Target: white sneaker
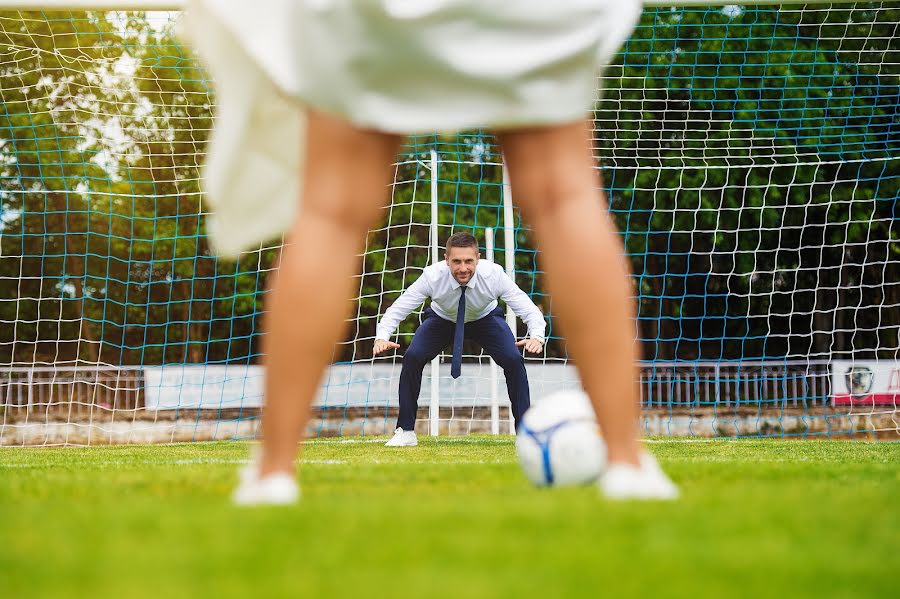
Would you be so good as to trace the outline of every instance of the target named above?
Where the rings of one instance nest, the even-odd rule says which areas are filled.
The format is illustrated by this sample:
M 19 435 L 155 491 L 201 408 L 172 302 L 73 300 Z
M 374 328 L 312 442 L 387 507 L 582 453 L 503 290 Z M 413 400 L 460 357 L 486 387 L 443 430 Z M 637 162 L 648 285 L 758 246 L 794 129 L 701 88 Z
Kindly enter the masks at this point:
M 232 499 L 235 504 L 241 506 L 270 505 L 288 505 L 296 503 L 300 496 L 300 491 L 296 481 L 292 475 L 284 473 L 273 473 L 262 478 L 250 477 L 243 480 L 233 494 Z
M 384 445 L 388 447 L 406 447 L 417 446 L 417 439 L 415 431 L 413 430 L 406 431 L 399 427 L 395 431 L 393 437 Z
M 659 466 L 655 459 L 648 453 L 642 453 L 640 460 L 640 466 L 636 467 L 628 464 L 610 464 L 601 476 L 599 482 L 599 486 L 606 497 L 613 500 L 642 499 L 675 500 L 679 495 L 679 490 L 666 475 Z
M 285 473 L 274 473 L 260 479 L 258 474 L 260 466 L 261 453 L 258 446 L 254 446 L 251 450 L 250 463 L 239 470 L 239 484 L 232 496 L 232 501 L 237 505 L 243 506 L 264 505 L 286 505 L 295 503 L 300 498 L 300 492 L 298 484 L 292 475 Z

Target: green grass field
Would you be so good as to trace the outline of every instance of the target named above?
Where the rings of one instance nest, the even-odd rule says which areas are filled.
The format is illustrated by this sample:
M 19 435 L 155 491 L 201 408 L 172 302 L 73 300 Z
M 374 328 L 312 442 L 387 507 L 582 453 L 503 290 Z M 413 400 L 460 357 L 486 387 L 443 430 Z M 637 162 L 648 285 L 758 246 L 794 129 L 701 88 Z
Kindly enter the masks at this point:
M 397 451 L 366 440 L 308 442 L 301 473 L 304 498 L 295 508 L 233 508 L 226 500 L 249 448 L 246 443 L 0 450 L 0 505 L 4 511 L 0 538 L 0 594 L 4 597 L 384 597 L 539 597 L 704 596 L 893 597 L 900 568 L 900 444 L 810 441 L 655 442 L 650 447 L 683 490 L 683 499 L 674 503 L 615 503 L 604 501 L 594 487 L 548 490 L 532 488 L 517 469 L 512 438 L 471 437 L 432 439 L 420 436 L 420 447 Z

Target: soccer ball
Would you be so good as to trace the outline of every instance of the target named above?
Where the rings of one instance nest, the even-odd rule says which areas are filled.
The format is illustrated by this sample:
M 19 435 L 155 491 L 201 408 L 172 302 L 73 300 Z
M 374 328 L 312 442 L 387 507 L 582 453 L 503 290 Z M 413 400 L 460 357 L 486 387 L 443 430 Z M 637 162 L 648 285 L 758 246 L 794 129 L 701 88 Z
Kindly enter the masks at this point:
M 530 481 L 539 486 L 560 486 L 586 484 L 598 479 L 606 461 L 606 447 L 599 433 L 593 408 L 587 395 L 581 391 L 560 391 L 550 395 L 530 407 L 523 416 L 517 435 L 516 446 L 520 465 Z

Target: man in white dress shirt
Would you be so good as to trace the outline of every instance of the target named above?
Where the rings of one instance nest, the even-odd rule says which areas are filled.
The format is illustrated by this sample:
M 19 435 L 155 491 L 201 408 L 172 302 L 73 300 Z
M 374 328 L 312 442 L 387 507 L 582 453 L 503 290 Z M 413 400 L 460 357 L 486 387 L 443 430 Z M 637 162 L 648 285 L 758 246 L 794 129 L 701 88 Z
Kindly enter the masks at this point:
M 516 347 L 524 347 L 530 354 L 543 351 L 546 323 L 541 312 L 525 293 L 509 278 L 501 267 L 491 262 L 480 260 L 477 241 L 470 233 L 454 233 L 448 240 L 444 261 L 426 267 L 421 275 L 391 306 L 377 325 L 373 353 L 377 355 L 401 346 L 388 340 L 401 321 L 428 298 L 433 301 L 423 314 L 423 320 L 403 358 L 399 389 L 399 414 L 395 434 L 386 446 L 416 446 L 417 440 L 414 429 L 423 368 L 446 347 L 452 344 L 453 352 L 451 374 L 455 379 L 460 375 L 463 338 L 471 338 L 478 342 L 504 371 L 516 426 L 531 403 L 524 358 Z M 498 298 L 504 300 L 528 326 L 528 338 L 517 343 L 498 305 Z

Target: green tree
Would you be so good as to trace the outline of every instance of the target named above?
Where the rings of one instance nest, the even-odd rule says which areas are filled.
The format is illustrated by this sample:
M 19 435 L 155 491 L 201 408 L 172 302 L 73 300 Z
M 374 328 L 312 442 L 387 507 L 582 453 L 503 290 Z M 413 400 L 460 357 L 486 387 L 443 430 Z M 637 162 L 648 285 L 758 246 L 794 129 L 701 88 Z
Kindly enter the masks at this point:
M 898 9 L 863 4 L 819 10 L 738 7 L 648 11 L 607 76 L 605 97 L 597 106 L 596 149 L 615 217 L 634 270 L 646 357 L 658 360 L 820 356 L 895 357 L 900 329 L 900 287 L 897 198 L 900 194 L 898 106 Z M 0 129 L 0 322 L 0 360 L 6 363 L 82 361 L 134 364 L 257 360 L 264 290 L 277 256 L 274 249 L 250 253 L 235 263 L 211 257 L 205 235 L 199 173 L 215 102 L 205 75 L 158 14 L 0 13 L 0 79 L 3 113 Z M 391 205 L 366 241 L 356 318 L 334 360 L 368 358 L 377 318 L 430 261 L 430 151 L 439 153 L 439 242 L 455 230 L 468 229 L 484 240 L 484 229 L 503 226 L 501 171 L 498 148 L 486 132 L 408 138 L 398 162 Z M 542 283 L 539 257 L 526 224 L 516 215 L 516 281 L 542 307 L 550 323 L 549 356 L 565 356 L 565 347 Z M 417 323 L 412 318 L 401 326 L 401 340 L 408 340 Z M 498 234 L 498 262 L 503 263 L 503 236 Z
M 122 43 L 112 23 L 101 13 L 53 13 L 0 13 L 0 44 L 4 58 L 0 63 L 3 114 L 0 124 L 2 231 L 0 246 L 0 319 L 14 325 L 0 327 L 0 358 L 4 363 L 57 362 L 81 358 L 96 363 L 99 351 L 97 322 L 87 316 L 85 300 L 96 291 L 86 286 L 93 204 L 86 191 L 92 180 L 105 178 L 105 172 L 93 159 L 102 148 L 102 117 L 85 119 L 85 115 L 104 115 L 107 101 L 97 85 L 96 65 L 117 59 L 122 53 Z

